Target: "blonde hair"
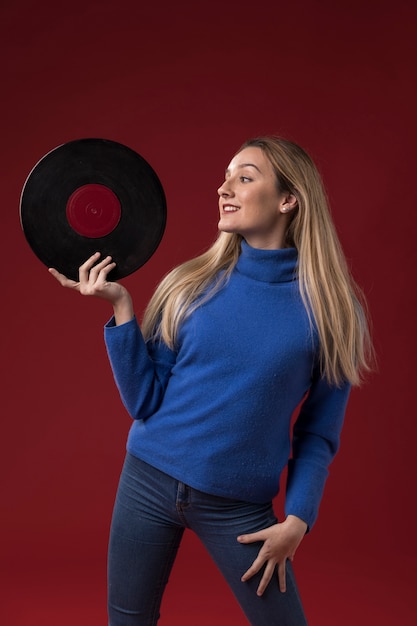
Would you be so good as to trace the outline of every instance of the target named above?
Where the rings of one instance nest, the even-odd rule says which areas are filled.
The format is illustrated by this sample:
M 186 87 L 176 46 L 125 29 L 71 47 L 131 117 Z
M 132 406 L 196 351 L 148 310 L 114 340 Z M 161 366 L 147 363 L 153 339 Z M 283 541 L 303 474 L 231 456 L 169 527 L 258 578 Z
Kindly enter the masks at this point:
M 319 339 L 320 351 L 319 356 L 322 375 L 332 384 L 339 385 L 346 381 L 354 385 L 361 383 L 361 373 L 369 370 L 372 357 L 372 347 L 366 313 L 366 305 L 362 293 L 351 276 L 329 212 L 328 204 L 321 178 L 313 162 L 307 153 L 295 143 L 276 137 L 260 137 L 246 141 L 237 152 L 249 147 L 259 147 L 270 161 L 276 174 L 278 191 L 292 193 L 297 199 L 297 207 L 294 211 L 286 233 L 286 244 L 298 249 L 298 273 L 300 294 L 310 318 L 311 323 L 315 323 Z M 145 312 L 142 327 L 145 338 L 161 338 L 169 347 L 174 348 L 180 325 L 201 303 L 206 301 L 225 284 L 239 257 L 242 238 L 239 234 L 221 232 L 212 246 L 203 254 L 175 268 L 160 283 Z

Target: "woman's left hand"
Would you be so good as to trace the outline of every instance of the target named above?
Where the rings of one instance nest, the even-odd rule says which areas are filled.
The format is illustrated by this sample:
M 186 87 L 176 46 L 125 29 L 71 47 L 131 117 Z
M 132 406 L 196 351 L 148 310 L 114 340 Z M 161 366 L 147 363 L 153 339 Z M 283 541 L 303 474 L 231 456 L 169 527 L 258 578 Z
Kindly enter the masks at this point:
M 278 576 L 280 591 L 285 593 L 286 589 L 286 563 L 287 559 L 293 560 L 295 553 L 305 534 L 307 529 L 307 524 L 299 518 L 290 514 L 285 521 L 274 525 L 258 532 L 239 536 L 237 539 L 240 543 L 246 544 L 255 542 L 264 541 L 263 545 L 251 566 L 244 574 L 241 579 L 243 583 L 260 571 L 263 566 L 265 567 L 260 583 L 257 590 L 257 595 L 261 596 L 264 592 L 272 577 L 276 566 L 278 567 Z

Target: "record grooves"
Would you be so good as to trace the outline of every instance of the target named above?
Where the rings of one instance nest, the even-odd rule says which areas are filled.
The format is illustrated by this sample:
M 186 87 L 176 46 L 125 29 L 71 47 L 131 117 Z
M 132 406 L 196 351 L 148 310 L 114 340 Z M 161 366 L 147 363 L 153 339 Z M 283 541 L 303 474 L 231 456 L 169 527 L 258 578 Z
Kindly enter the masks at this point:
M 97 250 L 104 256 L 111 255 L 117 265 L 108 278 L 115 280 L 125 277 L 137 270 L 152 256 L 161 241 L 166 223 L 166 200 L 162 186 L 154 170 L 138 153 L 119 143 L 104 139 L 81 139 L 61 145 L 44 156 L 35 166 L 29 175 L 22 190 L 20 205 L 20 218 L 25 237 L 36 256 L 48 267 L 53 267 L 73 280 L 78 280 L 78 267 Z

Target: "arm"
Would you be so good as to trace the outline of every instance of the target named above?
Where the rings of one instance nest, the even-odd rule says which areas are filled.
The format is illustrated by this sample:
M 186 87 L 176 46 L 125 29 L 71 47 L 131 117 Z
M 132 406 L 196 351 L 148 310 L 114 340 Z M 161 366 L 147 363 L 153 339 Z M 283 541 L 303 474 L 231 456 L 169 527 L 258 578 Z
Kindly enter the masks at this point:
M 162 400 L 177 354 L 161 342 L 145 343 L 142 334 L 135 318 L 122 325 L 118 325 L 113 317 L 105 327 L 105 340 L 108 354 L 113 373 L 122 401 L 128 412 L 133 419 L 146 419 L 157 410 Z
M 257 592 L 261 596 L 272 578 L 277 565 L 280 590 L 285 593 L 286 587 L 285 564 L 287 559 L 293 560 L 295 553 L 305 534 L 315 522 L 330 464 L 338 450 L 341 430 L 350 389 L 349 384 L 338 388 L 329 385 L 317 372 L 309 393 L 302 406 L 293 430 L 293 457 L 289 460 L 286 502 L 286 518 L 284 522 L 276 524 L 259 532 L 238 537 L 240 543 L 264 542 L 255 561 L 242 577 L 243 583 L 265 567 Z
M 146 418 L 159 406 L 175 359 L 175 354 L 162 344 L 147 347 L 134 317 L 133 306 L 130 295 L 123 285 L 107 280 L 108 273 L 116 266 L 109 256 L 98 262 L 101 254 L 95 253 L 79 268 L 79 282 L 69 279 L 52 268 L 49 270 L 62 286 L 69 288 L 86 296 L 91 296 L 106 300 L 113 306 L 114 316 L 105 329 L 106 344 L 115 379 L 123 401 L 132 418 Z
M 292 456 L 288 465 L 288 470 L 285 511 L 287 515 L 294 515 L 304 520 L 311 530 L 317 517 L 319 507 L 328 473 L 328 468 L 337 452 L 339 447 L 341 431 L 350 390 L 350 385 L 346 384 L 340 387 L 330 385 L 316 372 L 309 394 L 303 404 L 293 429 Z

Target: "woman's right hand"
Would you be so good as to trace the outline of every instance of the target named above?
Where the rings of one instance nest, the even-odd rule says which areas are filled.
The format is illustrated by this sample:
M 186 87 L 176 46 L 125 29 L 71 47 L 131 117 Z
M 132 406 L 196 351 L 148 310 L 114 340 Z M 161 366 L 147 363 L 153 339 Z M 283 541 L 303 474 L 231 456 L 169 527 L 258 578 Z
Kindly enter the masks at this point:
M 84 295 L 97 297 L 109 301 L 113 306 L 116 324 L 121 324 L 131 320 L 134 315 L 133 306 L 130 294 L 122 284 L 116 282 L 108 281 L 107 277 L 110 272 L 116 265 L 109 255 L 99 262 L 100 253 L 96 252 L 79 268 L 79 282 L 70 279 L 53 268 L 48 270 L 62 286 L 75 290 Z

